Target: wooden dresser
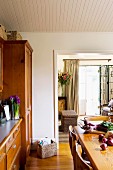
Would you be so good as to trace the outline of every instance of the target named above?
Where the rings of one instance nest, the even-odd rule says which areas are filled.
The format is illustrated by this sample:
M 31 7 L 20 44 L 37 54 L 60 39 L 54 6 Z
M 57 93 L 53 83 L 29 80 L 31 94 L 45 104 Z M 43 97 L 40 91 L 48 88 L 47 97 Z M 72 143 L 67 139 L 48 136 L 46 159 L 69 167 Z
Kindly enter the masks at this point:
M 1 125 L 0 128 L 0 170 L 19 170 L 20 166 L 20 159 L 21 143 L 21 125 L 22 119 L 18 120 L 12 120 L 8 121 L 5 125 Z
M 0 36 L 0 92 L 2 92 L 3 88 L 3 47 L 4 41 Z
M 27 40 L 20 40 L 14 41 L 16 40 L 11 41 L 7 40 L 9 41 L 4 41 L 3 50 L 3 87 L 2 98 L 5 99 L 9 97 L 9 96 L 16 95 L 20 97 L 20 117 L 23 118 L 22 125 L 22 138 L 21 157 L 21 169 L 23 170 L 25 169 L 26 159 L 30 152 L 30 148 L 32 140 L 32 52 L 33 52 L 32 48 Z

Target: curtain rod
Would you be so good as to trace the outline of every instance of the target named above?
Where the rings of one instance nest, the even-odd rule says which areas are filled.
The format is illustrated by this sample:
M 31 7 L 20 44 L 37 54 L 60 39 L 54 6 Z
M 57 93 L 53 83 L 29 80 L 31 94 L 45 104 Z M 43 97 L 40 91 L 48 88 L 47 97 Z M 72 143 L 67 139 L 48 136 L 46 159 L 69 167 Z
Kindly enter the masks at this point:
M 112 60 L 110 59 L 78 59 L 79 60 L 82 61 L 87 61 L 96 60 L 94 61 L 99 60 L 108 60 L 108 62 Z M 63 61 L 68 60 L 78 60 L 74 59 L 63 59 Z

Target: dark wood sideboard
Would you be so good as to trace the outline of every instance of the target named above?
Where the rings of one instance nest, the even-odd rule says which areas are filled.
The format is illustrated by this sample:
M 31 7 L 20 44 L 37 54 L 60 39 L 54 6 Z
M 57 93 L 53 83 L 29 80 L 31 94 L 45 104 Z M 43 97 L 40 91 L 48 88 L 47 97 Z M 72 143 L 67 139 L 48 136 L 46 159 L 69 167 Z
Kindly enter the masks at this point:
M 59 96 L 58 99 L 58 109 L 59 117 L 61 117 L 61 114 L 62 110 L 67 110 L 67 98 L 65 97 Z

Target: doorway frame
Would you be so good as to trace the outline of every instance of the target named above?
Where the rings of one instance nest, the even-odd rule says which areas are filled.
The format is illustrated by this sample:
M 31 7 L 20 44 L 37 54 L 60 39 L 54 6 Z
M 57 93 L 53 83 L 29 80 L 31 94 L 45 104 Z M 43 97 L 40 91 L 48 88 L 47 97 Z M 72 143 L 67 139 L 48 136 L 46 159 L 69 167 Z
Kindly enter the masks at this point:
M 58 72 L 57 59 L 58 55 L 74 55 L 78 54 L 87 53 L 92 54 L 92 53 L 104 55 L 113 55 L 113 51 L 111 50 L 101 50 L 103 51 L 99 50 L 53 50 L 53 95 L 54 103 L 53 101 L 54 107 L 53 105 L 54 111 L 54 137 L 58 145 L 58 149 L 59 147 L 59 140 L 58 125 Z M 79 59 L 78 57 L 77 59 Z M 101 58 L 102 60 L 102 57 Z

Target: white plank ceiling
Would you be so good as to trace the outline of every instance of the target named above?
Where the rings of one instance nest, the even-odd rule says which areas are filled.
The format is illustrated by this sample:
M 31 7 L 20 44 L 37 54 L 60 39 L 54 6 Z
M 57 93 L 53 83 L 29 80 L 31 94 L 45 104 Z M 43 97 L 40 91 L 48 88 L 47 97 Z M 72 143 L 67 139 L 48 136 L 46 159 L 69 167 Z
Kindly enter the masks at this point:
M 20 32 L 113 32 L 113 0 L 0 0 L 0 23 L 5 26 L 7 30 L 16 30 Z

